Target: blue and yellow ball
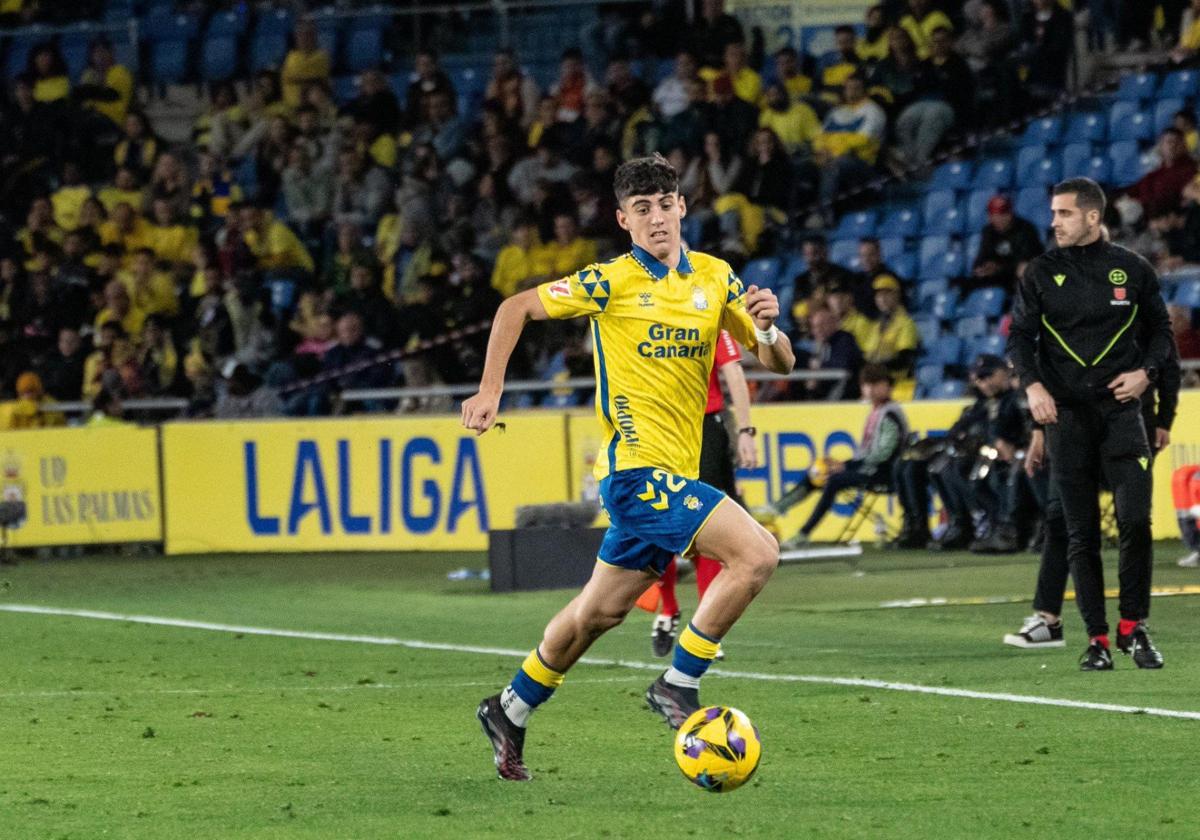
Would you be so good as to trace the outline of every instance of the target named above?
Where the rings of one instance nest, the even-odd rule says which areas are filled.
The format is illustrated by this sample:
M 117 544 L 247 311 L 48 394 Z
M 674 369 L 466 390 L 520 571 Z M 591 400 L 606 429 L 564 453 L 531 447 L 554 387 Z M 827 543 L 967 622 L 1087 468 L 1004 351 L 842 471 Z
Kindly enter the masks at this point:
M 714 793 L 731 791 L 743 785 L 752 777 L 758 766 L 762 749 L 758 730 L 744 713 L 732 707 L 710 706 L 701 709 L 692 714 L 678 730 L 674 744 L 675 759 L 684 776 L 697 786 Z

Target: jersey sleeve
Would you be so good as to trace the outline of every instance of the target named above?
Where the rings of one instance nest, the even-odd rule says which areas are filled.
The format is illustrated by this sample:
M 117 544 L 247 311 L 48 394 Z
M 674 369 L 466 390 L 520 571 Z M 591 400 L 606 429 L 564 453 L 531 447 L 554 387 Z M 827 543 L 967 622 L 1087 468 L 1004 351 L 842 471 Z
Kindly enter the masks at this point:
M 746 310 L 746 292 L 744 284 L 731 269 L 725 284 L 725 301 L 721 317 L 720 328 L 725 331 L 738 343 L 752 352 L 757 351 L 757 342 L 753 320 Z
M 537 288 L 539 299 L 551 319 L 569 319 L 582 316 L 598 317 L 604 312 L 609 302 L 611 291 L 610 280 L 597 265 L 591 265 L 584 269 L 555 281 L 540 284 Z
M 718 369 L 729 363 L 740 362 L 741 358 L 740 350 L 727 331 L 720 330 L 715 344 L 714 359 L 714 369 Z

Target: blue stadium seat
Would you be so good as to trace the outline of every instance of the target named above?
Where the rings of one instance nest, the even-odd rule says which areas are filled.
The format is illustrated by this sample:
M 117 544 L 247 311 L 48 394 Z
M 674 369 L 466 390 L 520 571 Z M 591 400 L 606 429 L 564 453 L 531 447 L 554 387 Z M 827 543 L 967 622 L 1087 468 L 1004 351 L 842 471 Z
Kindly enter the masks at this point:
M 959 314 L 970 316 L 980 316 L 984 318 L 999 318 L 1003 313 L 1006 300 L 1006 295 L 1004 289 L 997 287 L 985 287 L 974 290 L 965 300 Z
M 956 235 L 962 231 L 964 223 L 964 214 L 959 210 L 956 193 L 952 190 L 936 190 L 926 194 L 923 204 L 923 230 L 925 234 Z
M 886 263 L 891 263 L 902 257 L 905 251 L 905 241 L 903 237 L 887 237 L 879 240 L 879 244 L 882 258 Z
M 858 241 L 854 239 L 844 239 L 830 243 L 830 262 L 855 271 L 858 260 Z
M 1132 73 L 1122 76 L 1116 95 L 1118 99 L 1131 101 L 1148 100 L 1154 98 L 1158 85 L 1158 77 L 1152 73 Z
M 1109 141 L 1131 140 L 1140 141 L 1150 141 L 1153 137 L 1153 123 L 1150 117 L 1140 107 L 1138 103 L 1129 101 L 1117 101 L 1111 106 L 1109 120 Z
M 1175 291 L 1172 299 L 1172 303 L 1193 309 L 1200 308 L 1200 280 L 1191 280 L 1179 283 Z
M 1043 187 L 1028 187 L 1018 191 L 1014 205 L 1015 214 L 1031 222 L 1043 233 L 1051 223 L 1050 199 L 1048 191 Z
M 1025 186 L 1040 185 L 1051 186 L 1061 180 L 1062 171 L 1057 156 L 1051 156 L 1044 147 L 1022 147 L 1018 154 L 1016 183 Z M 1026 153 L 1031 151 L 1040 152 L 1036 157 Z
M 938 338 L 929 346 L 923 360 L 927 364 L 948 365 L 953 366 L 958 364 L 961 353 L 962 340 L 955 336 L 945 335 Z
M 900 279 L 911 279 L 916 277 L 918 272 L 918 262 L 917 255 L 913 252 L 904 252 L 892 260 L 887 261 L 890 266 Z
M 1084 174 L 1087 163 L 1093 155 L 1093 148 L 1091 143 L 1085 142 L 1066 144 L 1062 149 L 1062 158 L 1061 173 L 1064 178 L 1078 177 Z
M 1019 147 L 1016 154 L 1016 166 L 1015 175 L 1017 183 L 1024 184 L 1029 180 L 1035 167 L 1049 155 L 1046 145 L 1037 145 L 1028 145 Z
M 954 334 L 960 338 L 967 340 L 979 338 L 987 334 L 988 328 L 988 323 L 985 317 L 978 315 L 972 315 L 964 316 L 960 309 L 959 316 L 954 325 Z
M 312 19 L 316 27 L 318 46 L 330 56 L 332 62 L 336 65 L 340 55 L 339 49 L 341 38 L 342 23 L 340 18 L 326 15 L 313 15 Z
M 704 220 L 703 218 L 697 215 L 689 215 L 684 217 L 681 223 L 681 234 L 684 241 L 692 248 L 698 248 L 702 245 Z
M 355 73 L 360 72 L 378 65 L 381 61 L 383 56 L 383 33 L 382 29 L 354 28 L 347 34 L 345 43 L 344 56 L 345 65 L 348 70 Z
M 967 161 L 955 161 L 942 164 L 935 169 L 928 185 L 928 189 L 935 190 L 949 189 L 956 190 L 965 190 L 969 188 L 974 172 L 973 165 Z
M 793 285 L 796 278 L 808 271 L 807 262 L 802 253 L 796 252 L 788 255 L 784 258 L 781 269 L 782 282 L 786 285 Z
M 1106 139 L 1107 131 L 1107 121 L 1105 115 L 1100 112 L 1074 113 L 1069 119 L 1062 138 L 1064 144 L 1091 142 L 1101 142 Z
M 970 267 L 974 266 L 977 257 L 981 246 L 982 233 L 976 233 L 969 236 L 966 241 L 965 248 L 966 265 Z
M 918 253 L 919 264 L 923 268 L 927 263 L 937 258 L 943 253 L 949 250 L 951 246 L 951 241 L 949 235 L 930 235 L 923 238 L 920 243 Z M 923 277 L 920 279 L 928 279 Z
M 858 239 L 874 235 L 878 214 L 874 211 L 869 210 L 845 214 L 840 220 L 836 228 L 829 234 L 829 238 L 834 240 L 841 239 Z
M 935 318 L 921 317 L 916 317 L 914 323 L 920 337 L 920 342 L 923 347 L 930 347 L 940 336 L 940 323 Z
M 1111 183 L 1112 171 L 1111 161 L 1106 157 L 1099 155 L 1094 155 L 1083 164 L 1083 175 L 1103 185 Z
M 924 280 L 917 284 L 915 295 L 917 311 L 924 311 L 927 305 L 931 306 L 933 301 L 936 296 L 949 290 L 949 281 L 943 278 Z
M 956 289 L 949 290 L 935 295 L 929 303 L 929 314 L 941 321 L 948 321 L 954 319 L 957 313 L 959 296 Z
M 974 189 L 983 189 L 1004 190 L 1012 185 L 1014 174 L 1014 164 L 1011 159 L 1003 158 L 990 158 L 981 162 L 976 172 L 973 182 Z
M 1189 99 L 1195 97 L 1200 91 L 1200 71 L 1185 69 L 1167 74 L 1162 80 L 1157 93 L 1158 98 L 1170 98 Z
M 260 12 L 255 27 L 255 36 L 281 35 L 287 38 L 294 29 L 294 17 L 288 9 L 276 9 L 268 11 Z
M 1117 186 L 1127 186 L 1137 181 L 1144 173 L 1142 157 L 1138 144 L 1134 141 L 1121 141 L 1109 145 L 1109 157 L 1112 162 L 1112 183 Z
M 161 41 L 189 41 L 199 35 L 200 21 L 198 16 L 185 13 L 176 14 L 168 7 L 157 7 L 142 19 L 141 31 L 146 39 L 153 43 Z
M 1154 109 L 1154 131 L 1155 137 L 1170 126 L 1176 113 L 1184 109 L 1184 100 L 1179 98 L 1159 99 Z
M 898 207 L 884 213 L 876 231 L 877 235 L 882 238 L 887 237 L 914 237 L 919 234 L 920 222 L 919 213 L 909 207 Z
M 1006 355 L 1006 338 L 1001 335 L 993 333 L 982 337 L 973 342 L 972 349 L 972 360 L 981 355 L 988 354 L 1003 357 Z
M 1020 145 L 1045 145 L 1059 143 L 1064 127 L 1064 121 L 1061 115 L 1042 117 L 1030 123 L 1019 139 Z
M 779 257 L 764 257 L 752 260 L 744 266 L 740 276 L 745 286 L 753 285 L 777 290 L 780 284 L 782 261 Z
M 210 38 L 215 36 L 238 37 L 242 36 L 247 30 L 246 14 L 235 11 L 216 13 L 210 19 L 205 33 Z
M 963 397 L 966 392 L 966 385 L 963 381 L 955 379 L 950 379 L 942 382 L 931 394 L 931 398 L 936 399 L 957 399 Z
M 353 75 L 342 75 L 334 78 L 332 84 L 335 101 L 340 104 L 348 103 L 358 95 L 357 77 Z
M 921 272 L 921 280 L 945 278 L 950 279 L 964 275 L 966 269 L 964 252 L 959 248 L 954 248 L 937 255 L 936 259 L 932 259 L 927 263 L 922 263 Z
M 988 221 L 987 205 L 996 192 L 991 189 L 980 189 L 970 193 L 967 199 L 965 225 L 967 231 L 979 231 Z
M 255 72 L 266 69 L 275 69 L 281 67 L 288 49 L 288 36 L 270 32 L 264 33 L 260 31 L 253 37 L 250 47 L 250 71 Z
M 232 78 L 238 68 L 238 53 L 236 36 L 211 36 L 206 38 L 202 46 L 200 71 L 202 80 L 209 82 L 224 81 Z
M 150 61 L 151 65 L 151 77 L 156 84 L 174 84 L 183 82 L 187 75 L 189 42 L 182 40 L 162 40 L 152 44 Z
M 96 35 L 94 27 L 88 23 L 73 28 L 71 32 L 65 33 L 61 36 L 59 47 L 60 52 L 68 69 L 68 76 L 73 82 L 77 82 L 87 65 L 90 49 L 90 42 Z
M 936 364 L 920 365 L 916 370 L 917 396 L 924 396 L 933 393 L 942 384 L 944 373 L 943 366 Z

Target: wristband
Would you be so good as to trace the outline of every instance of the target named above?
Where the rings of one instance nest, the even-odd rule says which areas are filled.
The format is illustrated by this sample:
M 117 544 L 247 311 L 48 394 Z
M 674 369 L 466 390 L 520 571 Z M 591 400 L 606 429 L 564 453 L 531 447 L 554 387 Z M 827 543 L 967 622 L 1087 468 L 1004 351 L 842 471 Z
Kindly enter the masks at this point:
M 757 342 L 762 345 L 767 346 L 773 345 L 777 342 L 779 335 L 779 331 L 773 323 L 768 330 L 764 331 L 759 329 L 755 325 L 755 333 Z

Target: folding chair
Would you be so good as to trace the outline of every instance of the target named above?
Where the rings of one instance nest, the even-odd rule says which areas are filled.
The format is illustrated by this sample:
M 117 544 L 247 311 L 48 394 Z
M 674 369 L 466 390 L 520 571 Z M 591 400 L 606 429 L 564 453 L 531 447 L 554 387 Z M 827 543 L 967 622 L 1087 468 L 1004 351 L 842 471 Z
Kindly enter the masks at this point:
M 861 526 L 869 520 L 880 498 L 885 498 L 893 492 L 893 488 L 887 483 L 877 482 L 864 487 L 848 488 L 847 494 L 854 494 L 847 499 L 856 506 L 836 539 L 837 544 L 850 542 Z M 885 542 L 895 538 L 896 534 L 883 518 L 882 514 L 875 514 L 878 525 L 877 533 Z

